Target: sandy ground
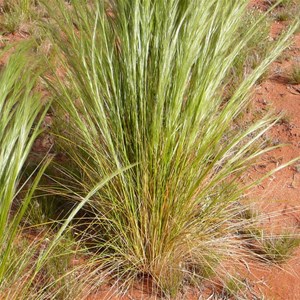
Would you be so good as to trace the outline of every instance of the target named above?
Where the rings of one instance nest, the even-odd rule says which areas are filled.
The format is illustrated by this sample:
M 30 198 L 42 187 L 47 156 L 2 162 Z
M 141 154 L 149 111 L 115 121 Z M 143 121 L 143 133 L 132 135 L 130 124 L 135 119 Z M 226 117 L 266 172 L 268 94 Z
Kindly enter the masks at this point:
M 298 33 L 294 38 L 293 43 L 289 49 L 284 53 L 284 60 L 280 60 L 272 64 L 270 78 L 256 88 L 254 99 L 257 107 L 264 109 L 269 108 L 278 113 L 283 113 L 284 117 L 282 122 L 274 127 L 268 134 L 268 138 L 275 143 L 284 143 L 288 146 L 273 151 L 267 155 L 262 159 L 262 170 L 256 171 L 263 173 L 267 170 L 283 164 L 300 156 L 300 85 L 293 85 L 289 83 L 288 76 L 293 66 L 300 62 L 300 34 Z M 258 208 L 270 216 L 269 221 L 269 226 L 274 228 L 277 232 L 279 227 L 283 232 L 285 228 L 293 229 L 297 233 L 300 227 L 300 160 L 298 160 L 290 166 L 276 173 L 253 190 L 249 196 L 256 200 Z M 265 299 L 292 300 L 300 299 L 300 249 L 296 249 L 293 256 L 284 264 L 280 267 L 252 267 L 249 271 L 249 277 L 255 278 L 257 284 L 256 289 L 261 291 L 265 295 Z M 272 27 L 271 36 L 275 37 L 284 28 L 284 24 L 275 22 Z

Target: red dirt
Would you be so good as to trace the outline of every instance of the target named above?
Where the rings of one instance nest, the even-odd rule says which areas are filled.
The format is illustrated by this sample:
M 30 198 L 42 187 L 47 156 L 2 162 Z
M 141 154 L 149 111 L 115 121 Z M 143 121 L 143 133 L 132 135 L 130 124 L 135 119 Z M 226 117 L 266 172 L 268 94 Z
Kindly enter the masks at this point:
M 261 166 L 261 170 L 255 169 L 256 173 L 263 173 L 275 167 L 287 162 L 300 156 L 300 85 L 293 85 L 289 84 L 288 76 L 293 65 L 299 62 L 300 58 L 300 34 L 298 33 L 294 38 L 293 44 L 284 54 L 285 59 L 274 63 L 271 68 L 271 75 L 269 79 L 256 88 L 254 100 L 257 106 L 261 109 L 271 108 L 274 112 L 281 112 L 285 114 L 281 124 L 276 125 L 268 134 L 268 138 L 275 144 L 280 143 L 285 143 L 289 146 L 275 150 L 263 157 Z M 292 165 L 276 173 L 257 187 L 252 190 L 250 196 L 256 200 L 258 208 L 270 216 L 276 215 L 276 217 L 270 217 L 268 226 L 275 231 L 281 230 L 281 232 L 286 228 L 293 229 L 298 233 L 300 226 L 300 159 Z M 262 292 L 267 299 L 286 299 L 293 300 L 300 299 L 300 248 L 297 248 L 290 260 L 280 267 L 256 265 L 251 267 L 248 271 L 249 277 L 260 283 L 256 284 L 255 290 Z M 275 37 L 285 28 L 285 24 L 276 22 L 272 25 L 271 36 Z M 253 1 L 260 4 L 263 1 Z

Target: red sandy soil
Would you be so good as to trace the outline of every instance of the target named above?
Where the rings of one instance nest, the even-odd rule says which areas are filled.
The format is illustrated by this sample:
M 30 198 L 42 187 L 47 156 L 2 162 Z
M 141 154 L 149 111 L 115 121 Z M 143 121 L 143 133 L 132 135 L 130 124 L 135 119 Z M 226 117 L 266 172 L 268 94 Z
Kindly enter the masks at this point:
M 300 156 L 300 85 L 293 85 L 289 84 L 288 77 L 293 65 L 300 62 L 300 34 L 298 33 L 294 38 L 293 44 L 285 53 L 286 60 L 274 62 L 271 68 L 271 77 L 256 88 L 254 100 L 259 108 L 267 110 L 268 106 L 275 112 L 284 114 L 284 118 L 282 122 L 274 127 L 268 134 L 268 136 L 274 144 L 281 143 L 289 144 L 286 147 L 275 150 L 263 157 L 261 165 L 261 170 L 255 169 L 259 173 L 264 173 L 268 170 L 285 163 Z M 278 232 L 279 227 L 282 233 L 286 227 L 298 233 L 300 226 L 300 160 L 297 160 L 294 164 L 276 173 L 253 190 L 249 196 L 255 199 L 260 210 L 271 216 L 268 220 L 270 226 L 273 230 Z M 250 278 L 256 278 L 257 282 L 261 282 L 255 287 L 265 295 L 266 299 L 295 300 L 300 299 L 300 248 L 295 251 L 291 259 L 280 267 L 253 267 L 248 270 Z M 285 25 L 277 22 L 273 24 L 271 34 L 274 38 L 284 27 Z M 275 213 L 277 217 L 273 217 Z
M 299 33 L 294 36 L 293 44 L 285 52 L 282 59 L 278 60 L 272 65 L 269 78 L 256 88 L 254 98 L 255 107 L 259 110 L 263 110 L 267 111 L 270 109 L 278 113 L 283 113 L 284 117 L 281 123 L 276 125 L 267 135 L 273 144 L 284 143 L 288 145 L 286 147 L 274 150 L 263 157 L 260 166 L 250 173 L 256 179 L 258 174 L 263 174 L 272 169 L 300 156 L 300 85 L 293 85 L 289 83 L 289 75 L 292 69 L 293 65 L 300 63 L 300 35 Z M 276 173 L 251 191 L 249 197 L 256 200 L 257 208 L 268 216 L 267 220 L 269 228 L 276 233 L 282 232 L 286 229 L 293 230 L 299 233 L 300 225 L 300 160 L 297 160 L 290 166 Z M 295 300 L 300 299 L 300 248 L 298 248 L 287 262 L 279 267 L 258 265 L 250 266 L 247 270 L 248 276 L 247 277 L 256 283 L 254 289 L 264 295 L 265 299 L 284 300 Z M 285 23 L 274 22 L 271 31 L 271 37 L 275 39 L 285 27 Z M 257 8 L 265 10 L 267 8 L 266 1 L 252 1 Z

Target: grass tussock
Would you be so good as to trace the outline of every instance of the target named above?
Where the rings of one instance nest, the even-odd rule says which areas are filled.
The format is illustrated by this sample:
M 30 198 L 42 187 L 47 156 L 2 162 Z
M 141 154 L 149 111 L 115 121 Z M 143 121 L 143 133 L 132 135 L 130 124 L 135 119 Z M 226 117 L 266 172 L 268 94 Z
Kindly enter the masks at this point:
M 36 139 L 41 133 L 41 125 L 50 104 L 45 105 L 41 100 L 41 96 L 36 90 L 36 85 L 38 78 L 41 74 L 37 61 L 33 62 L 31 56 L 32 42 L 27 42 L 18 46 L 11 55 L 6 66 L 0 71 L 0 208 L 0 299 L 75 299 L 79 297 L 82 285 L 78 283 L 79 273 L 83 285 L 85 272 L 89 266 L 75 268 L 70 262 L 75 255 L 79 255 L 83 252 L 77 249 L 72 239 L 66 239 L 69 234 L 64 232 L 70 220 L 60 221 L 59 231 L 53 231 L 49 225 L 53 223 L 48 222 L 48 228 L 36 224 L 32 227 L 26 227 L 25 221 L 35 199 L 36 193 L 40 180 L 51 160 L 46 158 L 29 174 L 24 171 L 31 150 Z M 74 288 L 76 282 L 78 289 Z M 24 172 L 27 176 L 23 176 Z
M 290 37 L 299 25 L 295 23 L 276 41 L 270 41 L 267 14 L 248 12 L 248 1 L 222 0 L 162 1 L 138 0 L 44 1 L 19 0 L 5 1 L 0 18 L 1 31 L 5 34 L 20 32 L 34 36 L 35 42 L 27 42 L 18 47 L 10 46 L 11 57 L 0 73 L 0 299 L 84 299 L 100 287 L 109 286 L 117 292 L 126 292 L 136 281 L 145 283 L 159 296 L 173 298 L 184 293 L 184 286 L 199 287 L 205 279 L 222 285 L 220 295 L 227 298 L 248 295 L 248 282 L 227 272 L 226 265 L 233 265 L 245 257 L 262 257 L 264 261 L 282 261 L 300 241 L 285 235 L 273 237 L 255 236 L 258 217 L 250 207 L 241 203 L 244 192 L 257 182 L 242 184 L 240 178 L 262 153 L 269 151 L 263 137 L 268 129 L 278 122 L 279 118 L 267 115 L 238 127 L 249 102 L 252 89 L 265 73 L 268 67 L 288 45 Z M 54 147 L 31 158 L 29 154 L 40 133 L 46 113 L 54 132 L 51 137 Z M 40 157 L 51 153 L 57 153 L 55 160 Z M 259 248 L 259 254 L 252 250 L 253 244 Z
M 26 44 L 23 48 L 19 48 L 11 57 L 7 65 L 1 73 L 0 88 L 0 115 L 1 119 L 0 132 L 0 239 L 0 285 L 1 289 L 14 278 L 17 279 L 26 266 L 27 258 L 28 254 L 25 249 L 17 264 L 14 264 L 15 260 L 12 258 L 14 254 L 14 243 L 19 231 L 19 225 L 31 200 L 40 178 L 48 162 L 40 166 L 40 170 L 36 170 L 36 175 L 34 179 L 30 177 L 21 181 L 21 176 L 25 163 L 34 141 L 40 132 L 39 124 L 41 124 L 46 108 L 42 103 L 38 94 L 33 93 L 36 78 L 40 74 L 32 75 L 35 70 L 34 63 L 29 69 L 27 65 L 28 56 L 26 55 L 28 48 Z M 17 204 L 19 193 L 26 186 L 28 192 L 22 193 L 23 199 Z
M 300 242 L 299 236 L 296 234 L 288 233 L 284 233 L 280 235 L 265 235 L 262 233 L 259 238 L 258 241 L 261 249 L 262 255 L 261 254 L 262 259 L 268 262 L 275 263 L 281 263 L 287 260 L 291 255 L 295 248 L 299 246 Z
M 221 92 L 234 63 L 251 40 L 260 30 L 259 25 L 265 20 L 263 15 L 241 34 L 239 30 L 243 24 L 247 1 L 149 1 L 124 1 L 91 1 L 87 5 L 75 0 L 67 10 L 63 2 L 57 1 L 55 12 L 48 6 L 48 12 L 55 23 L 44 25 L 57 49 L 61 76 L 57 76 L 56 66 L 52 63 L 54 75 L 47 78 L 50 89 L 55 95 L 57 104 L 54 113 L 60 119 L 56 138 L 60 143 L 60 150 L 68 153 L 67 165 L 69 170 L 63 173 L 73 185 L 65 192 L 76 202 L 109 174 L 131 164 L 135 166 L 113 179 L 103 188 L 95 192 L 85 207 L 92 217 L 89 227 L 94 228 L 92 237 L 94 250 L 98 252 L 97 265 L 124 285 L 141 276 L 150 277 L 158 288 L 166 294 L 175 295 L 186 282 L 200 282 L 210 267 L 225 259 L 236 259 L 241 251 L 235 234 L 245 221 L 238 221 L 239 209 L 238 202 L 243 190 L 233 188 L 241 173 L 264 151 L 259 138 L 277 120 L 268 115 L 237 134 L 232 127 L 232 123 L 249 103 L 249 93 L 255 83 L 286 46 L 294 27 L 275 43 L 272 48 L 235 89 L 230 98 L 225 101 Z

